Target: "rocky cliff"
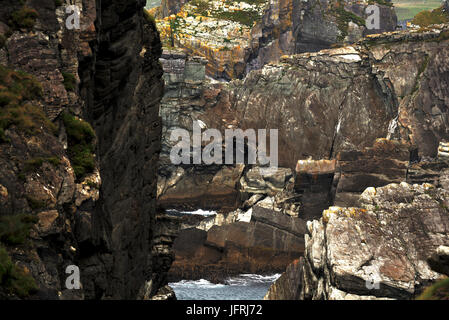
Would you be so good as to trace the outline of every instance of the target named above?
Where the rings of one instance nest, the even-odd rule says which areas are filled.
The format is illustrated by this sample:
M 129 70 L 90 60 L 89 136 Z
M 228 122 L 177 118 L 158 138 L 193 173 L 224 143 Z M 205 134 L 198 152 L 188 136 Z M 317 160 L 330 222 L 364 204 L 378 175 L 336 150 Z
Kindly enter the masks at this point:
M 170 133 L 176 128 L 183 128 L 191 133 L 194 122 L 202 123 L 202 130 L 209 128 L 219 129 L 223 136 L 226 129 L 278 129 L 279 143 L 279 167 L 295 169 L 298 159 L 334 159 L 340 151 L 353 150 L 357 153 L 342 154 L 342 167 L 335 168 L 335 182 L 341 177 L 340 196 L 349 199 L 351 192 L 360 193 L 374 181 L 386 184 L 404 176 L 410 150 L 413 160 L 433 158 L 437 155 L 439 141 L 449 138 L 447 133 L 448 121 L 447 117 L 448 75 L 446 64 L 448 29 L 446 25 L 428 29 L 372 35 L 352 46 L 284 57 L 280 63 L 267 65 L 263 69 L 253 71 L 242 80 L 236 80 L 226 84 L 209 81 L 205 78 L 195 83 L 194 89 L 184 82 L 176 83 L 170 80 L 161 108 L 161 114 L 164 119 L 162 161 L 166 165 L 160 175 L 162 183 L 159 190 L 165 205 L 176 204 L 176 199 L 188 206 L 187 193 L 193 189 L 197 191 L 202 206 L 216 208 L 208 194 L 220 194 L 228 207 L 236 206 L 236 200 L 244 201 L 246 196 L 241 197 L 244 182 L 242 178 L 252 167 L 191 165 L 180 168 L 170 168 L 169 151 L 176 142 L 170 142 Z M 363 152 L 364 148 L 372 147 L 377 138 L 393 138 L 404 144 L 405 154 L 389 153 L 388 148 Z M 387 160 L 383 163 L 371 163 L 369 167 L 364 166 L 373 152 L 382 152 Z M 169 73 L 177 63 L 176 59 L 166 59 L 164 66 Z M 375 165 L 388 166 L 389 173 L 382 174 Z M 366 180 L 357 186 L 350 185 L 360 177 Z M 198 201 L 192 199 L 192 207 L 198 206 Z M 181 54 L 183 61 L 188 58 Z M 297 188 L 309 188 L 305 185 Z
M 246 202 L 241 208 L 229 213 L 220 213 L 194 222 L 191 216 L 183 225 L 178 237 L 174 243 L 175 260 L 169 272 L 169 278 L 174 281 L 178 281 L 182 279 L 206 279 L 218 282 L 223 282 L 230 276 L 246 273 L 269 274 L 283 271 L 290 262 L 303 253 L 304 249 L 304 235 L 306 231 L 306 221 L 296 216 L 286 204 L 290 204 L 284 193 L 280 196 L 264 198 L 260 195 L 256 195 Z
M 447 185 L 434 186 L 430 184 L 412 185 L 403 182 L 399 184 L 392 184 L 379 188 L 369 188 L 360 196 L 358 207 L 331 207 L 323 212 L 323 218 L 308 223 L 309 234 L 305 236 L 306 247 L 303 259 L 290 266 L 288 270 L 267 294 L 266 299 L 328 299 L 332 300 L 347 299 L 414 299 L 431 283 L 443 277 L 444 269 L 438 252 L 443 252 L 448 245 L 448 232 Z M 441 175 L 448 174 L 446 169 Z
M 79 29 L 66 13 L 66 3 L 51 0 L 7 1 L 0 10 L 0 31 L 2 41 L 0 51 L 2 100 L 1 105 L 1 158 L 0 183 L 2 194 L 0 205 L 0 230 L 2 245 L 2 264 L 9 266 L 9 285 L 2 282 L 1 295 L 8 298 L 23 297 L 58 299 L 80 298 L 93 299 L 132 299 L 153 297 L 166 283 L 165 275 L 170 265 L 170 245 L 173 235 L 163 218 L 156 218 L 156 171 L 160 145 L 161 123 L 158 113 L 160 99 L 163 93 L 162 70 L 158 60 L 161 53 L 161 46 L 155 25 L 144 17 L 142 9 L 145 3 L 137 0 L 115 1 L 82 0 L 74 2 L 80 11 Z M 69 264 L 80 268 L 81 290 L 67 290 L 65 282 L 68 276 L 65 272 Z M 17 290 L 23 275 L 28 282 Z M 12 224 L 12 231 L 3 228 Z
M 288 191 L 280 212 L 302 222 L 319 219 L 324 209 L 337 204 L 343 207 L 358 207 L 358 197 L 369 187 L 380 188 L 392 183 L 437 183 L 446 181 L 437 171 L 447 168 L 443 160 L 435 160 L 438 153 L 442 158 L 448 149 L 443 141 L 447 139 L 447 89 L 448 75 L 444 61 L 447 54 L 448 26 L 441 25 L 426 29 L 371 35 L 351 46 L 283 57 L 280 62 L 249 73 L 244 79 L 223 83 L 195 78 L 199 74 L 203 75 L 204 66 L 194 62 L 201 72 L 190 72 L 185 66 L 201 58 L 189 58 L 183 53 L 166 53 L 164 60 L 164 69 L 184 75 L 181 81 L 177 75 L 167 75 L 166 81 L 169 85 L 161 105 L 161 114 L 164 119 L 162 160 L 167 164 L 159 174 L 159 196 L 164 206 L 179 208 L 229 208 L 235 205 L 245 212 L 274 197 L 281 190 L 286 191 L 293 183 L 293 188 Z M 202 129 L 216 128 L 224 135 L 225 129 L 279 129 L 279 171 L 273 175 L 263 176 L 255 165 L 188 165 L 170 169 L 169 152 L 174 142 L 169 140 L 170 132 L 176 128 L 182 128 L 191 133 L 194 122 L 200 124 Z M 209 230 L 181 231 L 181 239 L 195 239 L 193 252 L 180 245 L 174 247 L 180 264 L 175 263 L 173 273 L 177 275 L 213 274 L 230 266 L 238 255 L 240 261 L 253 261 L 252 269 L 243 263 L 227 270 L 254 270 L 262 266 L 250 255 L 241 255 L 260 240 L 252 239 L 250 234 L 257 233 L 251 223 L 226 218 L 226 223 Z M 301 248 L 295 249 L 295 239 L 288 243 L 296 257 L 289 255 L 284 261 L 301 256 Z M 278 250 L 275 243 L 264 244 L 272 253 Z M 188 263 L 187 256 L 196 255 L 198 263 Z M 247 242 L 238 246 L 230 244 L 243 237 Z M 419 288 L 436 279 L 429 277 L 422 281 Z M 284 276 L 284 285 L 294 285 L 292 281 Z M 276 224 L 275 233 L 283 228 Z M 215 241 L 220 234 L 228 235 Z M 216 194 L 223 195 L 217 202 Z M 195 198 L 189 198 L 194 189 Z M 340 209 L 345 212 L 353 209 Z
M 178 6 L 185 3 L 178 1 L 172 4 L 168 1 L 162 3 L 162 11 L 168 11 L 176 14 L 157 21 L 163 42 L 168 46 L 184 49 L 188 54 L 204 56 L 208 61 L 207 74 L 214 78 L 227 80 L 244 77 L 250 70 L 259 69 L 269 62 L 278 62 L 282 56 L 305 52 L 313 52 L 331 47 L 354 42 L 368 34 L 395 30 L 397 21 L 395 13 L 390 3 L 383 1 L 361 1 L 318 0 L 310 1 L 289 0 L 271 1 L 267 0 L 249 1 L 211 1 L 198 0 L 189 2 L 178 10 Z M 369 15 L 364 10 L 373 3 L 379 8 L 379 25 L 374 29 L 367 29 L 365 22 Z

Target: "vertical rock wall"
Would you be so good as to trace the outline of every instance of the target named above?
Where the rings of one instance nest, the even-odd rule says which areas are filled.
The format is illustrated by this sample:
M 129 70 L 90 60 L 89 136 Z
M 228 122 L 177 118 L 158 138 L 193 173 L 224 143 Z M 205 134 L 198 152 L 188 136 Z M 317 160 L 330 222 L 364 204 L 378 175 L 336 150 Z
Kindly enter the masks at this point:
M 36 281 L 38 289 L 32 298 L 50 298 L 123 299 L 152 298 L 166 283 L 165 275 L 172 261 L 170 247 L 176 229 L 174 221 L 165 221 L 163 216 L 156 220 L 156 172 L 160 147 L 161 121 L 159 114 L 159 102 L 163 93 L 162 69 L 158 61 L 161 54 L 161 44 L 155 25 L 144 17 L 142 9 L 145 4 L 144 0 L 80 0 L 58 3 L 52 0 L 29 0 L 22 3 L 10 1 L 0 9 L 0 34 L 6 39 L 0 50 L 0 63 L 14 69 L 20 69 L 33 75 L 43 87 L 42 98 L 31 102 L 41 109 L 56 128 L 33 134 L 19 130 L 13 125 L 7 128 L 5 135 L 9 139 L 0 143 L 1 154 L 0 187 L 2 194 L 0 216 L 27 212 L 39 219 L 30 232 L 31 242 L 6 248 L 13 261 L 26 268 Z M 62 118 L 62 113 L 70 113 L 90 123 L 96 133 L 95 172 L 80 179 L 75 177 L 73 167 L 67 156 L 67 129 Z M 65 268 L 68 264 L 80 267 L 81 290 L 66 290 L 65 285 Z M 35 16 L 35 23 L 28 27 L 11 27 L 11 15 L 24 7 Z M 70 3 L 80 8 L 80 28 L 70 29 L 66 27 L 66 7 Z

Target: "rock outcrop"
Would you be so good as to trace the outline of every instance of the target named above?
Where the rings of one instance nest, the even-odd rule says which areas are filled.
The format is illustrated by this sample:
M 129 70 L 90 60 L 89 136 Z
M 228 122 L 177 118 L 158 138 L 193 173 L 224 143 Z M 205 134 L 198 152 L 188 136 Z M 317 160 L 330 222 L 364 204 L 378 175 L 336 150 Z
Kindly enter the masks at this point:
M 353 43 L 368 34 L 396 30 L 397 16 L 389 2 L 379 1 L 372 2 L 325 0 L 302 1 L 298 0 L 260 1 L 209 1 L 199 0 L 189 2 L 178 10 L 185 1 L 167 1 L 162 3 L 163 17 L 173 12 L 178 14 L 157 21 L 163 39 L 168 45 L 184 49 L 188 54 L 204 56 L 208 60 L 207 75 L 217 79 L 232 79 L 244 77 L 249 71 L 262 68 L 267 63 L 279 61 L 282 56 L 305 52 L 313 52 L 329 48 L 334 45 Z M 368 30 L 364 21 L 369 17 L 365 11 L 368 6 L 375 4 L 379 10 L 379 28 Z
M 368 187 L 380 187 L 392 183 L 399 183 L 406 180 L 407 173 L 410 156 L 410 151 L 408 146 L 397 141 L 384 139 L 378 139 L 372 147 L 365 148 L 363 151 L 342 151 L 337 154 L 337 165 L 335 181 L 336 189 L 334 204 L 338 206 L 355 206 L 361 193 Z
M 2 95 L 5 89 L 15 93 L 18 87 L 10 83 L 22 78 L 25 91 L 35 78 L 38 84 L 30 89 L 33 96 L 20 92 L 21 119 L 12 120 L 1 127 L 0 213 L 1 223 L 5 224 L 19 214 L 26 214 L 22 221 L 25 234 L 29 232 L 30 241 L 17 242 L 6 231 L 1 240 L 10 259 L 20 268 L 19 273 L 32 277 L 26 292 L 1 287 L 0 294 L 6 298 L 93 299 L 125 299 L 150 298 L 158 294 L 169 297 L 165 276 L 171 262 L 170 246 L 174 237 L 173 232 L 160 230 L 163 218 L 156 218 L 156 174 L 161 132 L 159 102 L 163 92 L 162 69 L 159 63 L 161 45 L 155 25 L 145 19 L 142 9 L 145 3 L 140 0 L 75 1 L 80 13 L 80 26 L 67 24 L 66 4 L 51 0 L 7 1 L 0 10 L 0 63 L 8 68 L 2 70 Z M 68 276 L 65 272 L 68 265 L 79 266 L 82 287 L 78 290 L 68 290 L 65 283 Z M 30 74 L 30 78 L 22 72 L 14 73 L 13 69 L 19 69 Z M 2 103 L 2 117 L 16 115 L 5 113 Z M 2 263 L 9 263 L 2 250 Z
M 368 188 L 360 197 L 358 207 L 331 207 L 323 212 L 323 218 L 308 223 L 309 234 L 305 238 L 305 250 L 304 259 L 290 268 L 297 269 L 284 275 L 284 280 L 293 289 L 290 296 L 299 293 L 299 299 L 411 299 L 417 297 L 427 285 L 441 278 L 442 274 L 435 272 L 432 267 L 442 272 L 436 265 L 441 265 L 441 246 L 447 246 L 449 241 L 448 232 L 449 225 L 447 204 L 449 191 L 429 184 L 411 185 L 403 182 L 399 184 L 392 184 L 379 188 Z M 278 282 L 265 298 L 276 299 L 283 296 Z M 297 274 L 301 275 L 300 279 L 294 278 Z
M 169 163 L 169 152 L 174 142 L 169 143 L 170 133 L 174 128 L 183 128 L 191 133 L 193 122 L 200 123 L 202 130 L 213 128 L 219 130 L 223 136 L 226 129 L 278 129 L 278 151 L 279 167 L 294 169 L 299 159 L 335 159 L 338 153 L 353 150 L 364 153 L 364 148 L 372 147 L 377 138 L 396 139 L 412 152 L 410 157 L 382 156 L 384 163 L 395 176 L 387 179 L 383 178 L 382 185 L 396 181 L 405 175 L 405 163 L 409 160 L 416 161 L 436 157 L 439 142 L 448 139 L 447 99 L 449 86 L 440 85 L 449 82 L 446 63 L 448 26 L 442 25 L 430 29 L 372 35 L 353 46 L 283 57 L 280 63 L 267 65 L 263 69 L 250 72 L 243 80 L 236 80 L 229 83 L 216 83 L 205 78 L 191 91 L 186 84 L 170 85 L 161 107 L 161 114 L 164 119 L 163 148 L 161 159 L 165 164 Z M 251 167 L 240 168 L 233 166 L 197 165 L 184 167 L 175 171 L 168 166 L 162 175 L 171 186 L 178 185 L 170 190 L 170 198 L 186 200 L 184 184 L 201 191 L 203 205 L 210 207 L 207 203 L 207 193 L 215 189 L 212 184 L 208 191 L 200 188 L 200 183 L 177 183 L 183 179 L 194 182 L 202 171 L 210 175 L 205 181 L 210 182 L 218 174 L 227 173 L 226 186 L 229 199 L 227 207 L 235 203 L 239 193 L 231 190 L 240 188 L 241 178 Z M 344 184 L 362 174 L 372 180 L 379 175 L 376 168 L 360 168 L 364 155 L 355 162 L 341 163 L 345 166 L 355 166 L 355 171 L 348 167 L 348 171 L 341 180 L 339 192 L 349 200 L 352 192 L 355 197 L 369 185 L 368 180 L 353 188 Z M 321 196 L 326 204 L 329 200 L 327 192 L 323 188 Z M 341 170 L 337 168 L 334 183 L 338 181 Z M 169 189 L 160 188 L 160 194 Z
M 206 279 L 219 282 L 223 281 L 230 276 L 245 273 L 253 273 L 268 274 L 283 271 L 288 264 L 303 252 L 303 236 L 305 232 L 306 222 L 300 218 L 289 216 L 280 210 L 269 206 L 262 200 L 245 212 L 240 211 L 228 214 L 222 218 L 214 217 L 211 224 L 204 220 L 195 227 L 181 230 L 174 244 L 175 260 L 169 272 L 169 279 L 176 281 L 183 279 Z

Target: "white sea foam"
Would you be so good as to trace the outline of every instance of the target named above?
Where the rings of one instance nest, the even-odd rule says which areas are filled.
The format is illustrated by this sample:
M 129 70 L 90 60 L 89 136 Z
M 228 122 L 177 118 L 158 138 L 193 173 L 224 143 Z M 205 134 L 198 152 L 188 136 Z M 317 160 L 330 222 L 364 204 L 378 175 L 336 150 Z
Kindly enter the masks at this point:
M 210 211 L 199 209 L 195 211 L 182 211 L 179 213 L 186 214 L 199 215 L 208 216 L 215 215 L 218 213 L 215 211 Z
M 242 274 L 236 277 L 232 277 L 226 280 L 226 284 L 233 286 L 246 286 L 252 284 L 256 284 L 271 283 L 275 281 L 279 278 L 281 274 L 268 275 L 248 274 Z
M 204 279 L 199 279 L 201 280 L 183 280 L 179 282 L 173 283 L 169 283 L 169 286 L 176 290 L 178 288 L 201 288 L 205 289 L 210 288 L 217 288 L 226 286 L 223 284 L 215 284 L 209 281 Z

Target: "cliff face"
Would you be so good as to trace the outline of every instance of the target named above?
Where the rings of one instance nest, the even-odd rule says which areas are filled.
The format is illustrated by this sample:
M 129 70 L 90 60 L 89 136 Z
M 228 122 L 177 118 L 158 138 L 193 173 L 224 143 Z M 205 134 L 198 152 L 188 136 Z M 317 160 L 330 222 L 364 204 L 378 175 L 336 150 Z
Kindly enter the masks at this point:
M 26 1 L 24 6 L 13 1 L 0 10 L 1 29 L 6 40 L 4 47 L 0 49 L 0 62 L 12 69 L 20 69 L 34 76 L 44 89 L 41 98 L 32 101 L 53 123 L 42 133 L 21 130 L 20 122 L 12 122 L 5 130 L 6 141 L 1 142 L 3 167 L 0 174 L 2 193 L 0 216 L 25 213 L 38 218 L 37 224 L 30 226 L 31 241 L 6 247 L 13 261 L 17 261 L 37 282 L 36 298 L 151 298 L 165 283 L 165 274 L 171 263 L 171 250 L 161 245 L 160 238 L 172 239 L 171 229 L 160 226 L 170 224 L 156 217 L 156 170 L 160 145 L 161 123 L 158 113 L 160 99 L 163 93 L 162 70 L 158 61 L 161 51 L 159 37 L 154 25 L 144 19 L 142 9 L 145 1 L 103 1 L 85 0 L 75 2 L 81 11 L 80 29 L 66 29 L 65 5 L 56 6 L 54 0 L 42 1 Z M 79 265 L 82 290 L 69 290 L 65 289 L 66 265 Z M 17 20 L 16 11 L 32 16 L 35 24 L 27 25 Z M 92 163 L 87 164 L 79 159 L 92 159 Z M 83 151 L 81 158 L 76 158 L 77 152 Z
M 195 1 L 183 6 L 178 14 L 158 21 L 158 27 L 161 31 L 162 39 L 167 45 L 181 48 L 193 55 L 199 55 L 208 59 L 207 74 L 215 79 L 241 79 L 251 70 L 262 68 L 267 63 L 279 61 L 282 56 L 305 52 L 313 52 L 339 45 L 353 43 L 368 34 L 395 30 L 397 21 L 393 8 L 387 3 L 373 3 L 378 6 L 380 14 L 379 28 L 370 30 L 365 26 L 366 15 L 365 10 L 372 2 L 325 0 L 308 1 L 292 0 L 267 1 L 233 1 Z
M 173 281 L 179 281 L 183 279 L 207 279 L 213 281 L 222 281 L 233 275 L 248 273 L 267 274 L 284 271 L 286 266 L 294 259 L 304 252 L 304 243 L 303 236 L 306 231 L 306 225 L 305 221 L 294 216 L 289 216 L 282 206 L 269 197 L 249 207 L 243 208 L 227 214 L 220 214 L 197 223 L 185 226 L 174 243 L 174 249 L 176 258 L 169 272 L 169 278 Z
M 447 139 L 447 74 L 444 59 L 448 51 L 448 26 L 442 25 L 429 29 L 373 35 L 350 46 L 283 57 L 280 63 L 269 64 L 260 70 L 253 70 L 242 80 L 221 83 L 195 78 L 205 70 L 203 66 L 186 78 L 179 78 L 179 74 L 186 75 L 188 60 L 184 54 L 164 54 L 164 69 L 168 70 L 166 94 L 161 105 L 161 113 L 164 118 L 162 162 L 168 164 L 160 172 L 159 198 L 166 207 L 219 208 L 223 205 L 227 209 L 237 198 L 245 220 L 248 211 L 271 199 L 275 193 L 287 187 L 292 168 L 296 166 L 293 194 L 284 197 L 292 201 L 286 204 L 290 209 L 281 211 L 303 226 L 307 220 L 320 219 L 323 210 L 335 204 L 341 205 L 341 209 L 333 209 L 345 216 L 373 210 L 358 205 L 358 197 L 368 187 L 382 188 L 392 183 L 439 183 L 446 180 L 437 173 L 447 166 L 435 160 L 439 142 Z M 279 129 L 279 163 L 282 168 L 273 176 L 258 175 L 257 167 L 246 165 L 186 165 L 181 168 L 171 168 L 168 154 L 174 142 L 169 141 L 170 132 L 175 128 L 183 128 L 191 133 L 193 123 L 200 123 L 202 129 L 217 128 L 223 136 L 225 129 Z M 422 252 L 410 257 L 417 266 L 408 273 L 421 277 L 416 287 L 403 291 L 403 286 L 410 286 L 412 275 L 399 286 L 395 277 L 385 280 L 389 288 L 374 293 L 359 287 L 365 278 L 359 276 L 355 267 L 349 271 L 340 269 L 351 263 L 349 258 L 339 270 L 314 269 L 313 274 L 306 269 L 307 256 L 291 267 L 273 288 L 275 296 L 298 298 L 303 286 L 308 286 L 306 298 L 384 298 L 413 297 L 427 284 L 440 277 L 423 265 L 425 250 L 414 248 L 428 236 L 417 231 L 418 240 L 396 249 L 397 256 L 379 257 L 376 262 L 392 259 L 393 268 L 403 268 L 399 251 Z M 219 274 L 222 270 L 249 272 L 263 269 L 251 255 L 251 249 L 262 238 L 277 239 L 263 232 L 257 233 L 259 228 L 270 229 L 238 218 L 207 230 L 183 230 L 175 249 L 178 260 L 172 270 L 175 277 Z M 420 199 L 425 187 L 405 185 L 400 187 L 410 187 L 417 199 L 408 210 L 430 206 L 435 213 L 430 219 L 440 219 L 444 212 L 436 210 L 439 198 L 444 199 L 445 195 L 438 190 L 434 200 Z M 301 255 L 300 233 L 292 242 L 285 241 L 292 253 L 279 263 Z M 388 213 L 402 216 L 403 201 L 399 199 Z M 339 239 L 346 231 L 334 234 L 336 249 L 345 242 L 352 243 L 352 238 Z M 389 186 L 377 205 L 388 207 Z M 429 241 L 429 251 L 447 243 L 443 241 Z M 278 252 L 275 244 L 266 242 L 266 252 Z M 390 240 L 382 237 L 372 241 L 388 246 Z M 232 264 L 236 257 L 241 261 L 249 260 L 255 264 Z M 413 230 L 416 220 L 413 216 L 406 227 Z M 447 146 L 440 144 L 440 155 L 446 154 Z M 195 244 L 191 249 L 182 246 L 188 240 Z M 282 227 L 277 225 L 272 233 L 282 234 Z M 226 188 L 218 202 L 215 196 Z M 394 230 L 386 229 L 385 233 L 401 230 L 402 225 Z M 193 255 L 197 258 L 194 262 L 185 258 Z M 431 238 L 437 231 L 428 231 Z M 195 197 L 189 198 L 193 189 Z M 253 230 L 257 237 L 251 238 Z M 317 242 L 316 247 L 325 246 Z M 265 261 L 271 261 L 267 254 Z
M 305 52 L 314 52 L 338 45 L 352 43 L 369 34 L 396 30 L 397 19 L 393 9 L 387 2 L 382 4 L 374 2 L 332 1 L 327 0 L 313 1 L 281 0 L 279 1 L 270 1 L 260 23 L 255 26 L 252 31 L 251 48 L 251 56 L 248 61 L 247 70 L 259 69 L 268 63 L 279 61 L 282 56 Z M 370 3 L 378 6 L 380 15 L 379 28 L 370 30 L 366 28 L 365 21 L 367 17 L 365 10 Z
M 227 84 L 210 82 L 203 78 L 195 83 L 195 89 L 190 89 L 185 83 L 171 80 L 162 103 L 161 113 L 164 118 L 162 163 L 164 167 L 159 193 L 168 207 L 179 200 L 188 206 L 188 193 L 195 189 L 204 207 L 215 207 L 206 195 L 221 194 L 227 205 L 232 207 L 238 197 L 235 190 L 240 190 L 242 176 L 250 169 L 233 166 L 185 166 L 181 168 L 171 168 L 169 158 L 169 152 L 174 143 L 169 141 L 171 131 L 175 128 L 183 128 L 191 132 L 193 122 L 200 121 L 204 128 L 217 128 L 224 136 L 224 130 L 229 128 L 254 129 L 279 129 L 279 166 L 294 169 L 299 159 L 333 159 L 342 150 L 362 150 L 366 147 L 371 147 L 377 138 L 394 138 L 417 150 L 415 157 L 435 157 L 439 141 L 447 138 L 448 121 L 447 117 L 448 75 L 445 60 L 447 53 L 447 25 L 427 30 L 389 33 L 369 37 L 352 46 L 284 57 L 280 63 L 267 65 L 261 70 L 252 71 L 244 80 L 236 80 Z M 394 182 L 393 176 L 387 178 L 373 171 L 368 180 L 353 188 L 350 183 L 362 175 L 352 172 L 341 179 L 341 196 L 349 200 L 350 192 L 361 193 L 370 181 Z M 168 74 L 179 61 L 167 55 L 164 65 Z M 405 164 L 388 164 L 395 175 L 404 175 Z M 207 185 L 199 181 L 199 172 Z M 196 200 L 192 199 L 192 207 L 197 206 Z M 364 163 L 361 155 L 358 163 Z M 408 161 L 402 157 L 395 160 Z M 359 166 L 354 162 L 353 167 Z
M 443 268 L 438 253 L 447 250 L 448 242 L 447 186 L 443 185 L 417 184 L 411 185 L 404 182 L 379 188 L 369 188 L 360 196 L 358 208 L 331 207 L 323 212 L 323 218 L 308 223 L 309 234 L 305 236 L 306 247 L 303 259 L 288 268 L 296 270 L 284 274 L 281 281 L 273 285 L 266 297 L 268 299 L 405 299 L 416 298 L 427 285 L 443 277 L 439 272 L 445 272 Z M 447 169 L 441 173 L 442 177 L 447 174 Z

